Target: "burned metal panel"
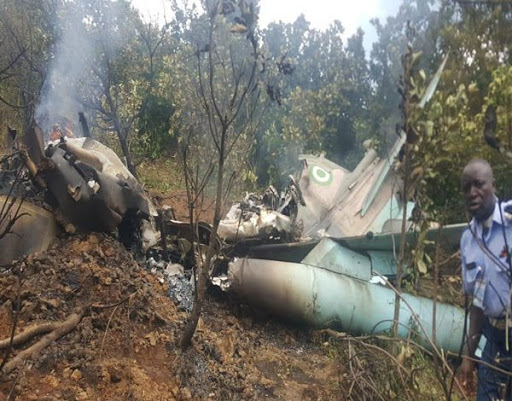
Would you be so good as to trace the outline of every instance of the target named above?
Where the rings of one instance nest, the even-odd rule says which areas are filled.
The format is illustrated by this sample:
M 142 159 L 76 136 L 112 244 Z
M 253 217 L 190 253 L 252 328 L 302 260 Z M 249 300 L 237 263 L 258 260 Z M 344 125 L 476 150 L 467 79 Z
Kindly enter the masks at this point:
M 400 240 L 401 233 L 387 233 L 383 234 L 377 234 L 348 237 L 336 240 L 343 245 L 355 250 L 365 251 L 370 250 L 376 250 L 389 251 L 394 249 L 399 250 Z M 444 247 L 451 248 L 457 248 L 463 231 L 468 227 L 466 223 L 450 225 L 443 227 L 440 232 L 435 228 L 428 230 L 426 238 L 428 240 L 435 241 L 440 240 Z M 415 231 L 410 231 L 406 233 L 406 242 L 413 245 L 417 240 L 419 233 Z
M 395 278 L 397 269 L 396 260 L 392 250 L 384 251 L 380 251 L 370 250 L 366 252 L 371 260 L 372 270 L 372 275 L 381 275 L 390 278 Z
M 86 152 L 90 154 L 87 158 L 93 157 L 99 161 L 99 166 L 94 166 L 98 171 L 106 176 L 114 179 L 114 182 L 121 182 L 123 187 L 128 188 L 139 195 L 137 196 L 144 199 L 138 201 L 143 212 L 155 217 L 158 214 L 153 204 L 146 196 L 141 185 L 124 164 L 113 150 L 99 142 L 89 137 L 85 138 L 66 138 L 66 145 L 72 145 L 72 149 L 67 149 L 71 154 L 73 149 L 80 148 L 82 155 Z M 81 160 L 79 155 L 74 155 L 79 159 L 87 164 L 87 160 Z M 100 178 L 103 175 L 99 174 Z
M 100 172 L 87 164 L 78 161 L 74 155 L 59 147 L 47 148 L 47 155 L 54 164 L 54 168 L 44 171 L 44 179 L 52 196 L 65 220 L 75 225 L 82 230 L 105 232 L 113 232 L 121 222 L 124 214 L 129 210 L 138 210 L 144 217 L 149 217 L 149 208 L 148 201 L 142 196 L 142 192 L 128 182 Z
M 372 276 L 372 267 L 370 259 L 367 256 L 349 249 L 328 238 L 323 238 L 318 244 L 300 263 L 308 265 L 323 268 L 336 273 L 344 274 L 362 280 L 369 281 Z
M 256 240 L 254 244 L 251 244 L 251 241 L 238 242 L 230 254 L 238 256 L 256 257 L 260 259 L 266 259 L 293 262 L 300 262 L 319 242 L 319 240 L 308 241 L 303 242 L 272 244 L 266 244 L 262 245 L 260 240 Z
M 11 229 L 12 233 L 7 235 L 0 239 L 0 265 L 8 264 L 13 260 L 33 253 L 46 251 L 56 235 L 57 225 L 53 214 L 46 210 L 29 202 L 25 201 L 21 206 L 19 213 L 20 217 L 16 222 Z M 7 197 L 0 195 L 0 205 L 4 204 Z M 18 198 L 17 204 L 21 201 Z
M 217 233 L 219 237 L 231 244 L 237 243 L 241 241 L 245 242 L 254 239 L 270 239 L 275 242 L 284 241 L 292 241 L 298 237 L 300 230 L 295 224 L 298 205 L 304 204 L 301 192 L 294 178 L 290 176 L 290 182 L 285 191 L 279 194 L 273 186 L 268 187 L 263 195 L 248 193 L 241 202 L 234 204 L 230 209 L 224 219 L 220 221 Z
M 113 150 L 99 142 L 91 138 L 79 138 L 75 140 L 79 145 L 81 143 L 82 148 L 89 151 L 97 156 L 100 160 L 102 164 L 101 172 L 111 176 L 127 180 L 134 185 L 140 185 L 136 179 L 122 162 Z M 67 139 L 68 142 L 73 143 L 73 139 Z
M 247 238 L 262 237 L 267 237 L 273 235 L 278 235 L 281 233 L 290 233 L 292 230 L 292 219 L 288 216 L 272 210 L 259 209 L 258 211 L 244 217 L 243 212 L 238 205 L 234 205 L 226 217 L 219 224 L 218 235 L 225 240 L 232 242 Z
M 40 127 L 35 125 L 30 128 L 28 133 L 24 135 L 21 139 L 21 143 L 23 148 L 28 152 L 29 156 L 33 163 L 39 165 L 43 159 L 44 151 L 43 152 L 44 146 L 43 139 L 44 135 Z
M 50 158 L 55 164 L 54 168 L 45 172 L 44 178 L 52 197 L 56 203 L 54 205 L 68 222 L 78 226 L 78 229 L 105 232 L 110 232 L 115 230 L 117 226 L 122 220 L 122 216 L 108 207 L 105 202 L 100 196 L 94 197 L 93 194 L 94 189 L 88 186 L 89 179 L 85 179 L 81 163 L 71 159 L 63 149 L 56 148 Z
M 395 298 L 395 294 L 391 289 L 352 278 L 323 269 L 303 264 L 244 258 L 236 260 L 229 265 L 228 275 L 229 289 L 250 305 L 262 308 L 274 314 L 287 319 L 321 327 L 331 326 L 356 335 L 388 332 L 392 327 Z M 403 338 L 420 337 L 423 344 L 429 347 L 426 337 L 432 335 L 433 323 L 432 315 L 433 307 L 432 300 L 403 293 L 403 298 L 409 305 L 411 309 L 401 302 L 398 334 Z M 462 309 L 448 304 L 437 303 L 436 336 L 437 347 L 457 353 L 460 348 L 464 323 L 464 313 Z M 415 317 L 416 315 L 426 332 L 420 329 Z

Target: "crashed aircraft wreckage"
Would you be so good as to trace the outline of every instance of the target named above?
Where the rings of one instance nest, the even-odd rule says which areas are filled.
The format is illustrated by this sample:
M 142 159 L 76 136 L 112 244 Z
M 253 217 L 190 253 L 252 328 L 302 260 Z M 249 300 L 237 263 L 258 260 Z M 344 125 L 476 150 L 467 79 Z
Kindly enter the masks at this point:
M 404 205 L 400 198 L 399 179 L 393 168 L 392 158 L 379 160 L 371 149 L 352 173 L 324 158 L 307 155 L 302 157 L 302 167 L 297 183 L 292 182 L 294 206 L 290 208 L 296 215 L 282 217 L 265 202 L 260 201 L 259 210 L 238 205 L 238 214 L 232 208 L 226 220 L 221 221 L 219 233 L 232 241 L 237 223 L 242 229 L 238 231 L 239 243 L 250 243 L 240 252 L 235 252 L 239 257 L 230 262 L 225 272 L 213 278 L 212 282 L 223 290 L 234 293 L 249 304 L 288 319 L 318 327 L 331 327 L 354 334 L 383 333 L 392 329 L 394 314 L 395 292 L 386 286 L 386 279 L 393 283 L 396 278 L 396 256 L 399 251 L 401 219 Z M 405 338 L 418 338 L 427 348 L 433 332 L 433 300 L 404 293 L 400 310 L 399 335 Z M 454 352 L 459 352 L 464 324 L 464 313 L 461 308 L 438 302 L 435 328 L 437 347 Z M 280 239 L 262 244 L 251 240 L 251 236 L 241 234 L 254 233 L 253 237 L 270 232 L 267 219 L 257 219 L 253 215 L 266 216 L 273 213 L 277 215 L 272 221 L 277 222 L 286 218 L 302 229 L 301 242 L 283 243 Z M 456 248 L 466 224 L 445 227 L 442 231 L 442 241 L 445 246 Z M 283 224 L 273 224 L 274 236 L 278 233 L 284 239 Z M 406 243 L 414 244 L 418 234 L 409 230 Z M 434 229 L 427 234 L 431 240 L 438 237 L 438 230 Z M 408 202 L 408 217 L 415 204 Z M 400 139 L 394 149 L 396 155 L 400 145 Z M 244 225 L 251 224 L 251 230 L 247 229 Z
M 14 129 L 8 128 L 8 144 L 12 152 L 0 161 L 0 266 L 32 253 L 45 251 L 61 228 L 69 233 L 80 232 L 94 232 L 117 233 L 119 241 L 150 267 L 179 263 L 189 267 L 194 266 L 194 252 L 203 251 L 211 236 L 211 225 L 198 221 L 194 237 L 189 223 L 176 220 L 172 208 L 165 206 L 157 209 L 136 179 L 113 151 L 91 137 L 83 114 L 79 113 L 83 136 L 78 138 L 68 129 L 62 129 L 57 125 L 45 136 L 41 128 L 35 124 L 20 139 Z M 221 245 L 215 236 L 215 250 L 219 252 Z M 197 238 L 197 243 L 192 244 L 192 237 Z
M 385 286 L 385 280 L 394 281 L 396 268 L 395 255 L 398 250 L 398 233 L 401 229 L 404 207 L 408 220 L 415 204 L 405 201 L 399 176 L 394 169 L 394 162 L 406 138 L 402 134 L 386 159 L 380 159 L 370 143 L 360 164 L 351 172 L 321 156 L 301 155 L 301 167 L 296 178 L 291 176 L 289 185 L 282 195 L 271 186 L 262 197 L 248 195 L 244 201 L 233 207 L 220 225 L 216 248 L 230 259 L 224 270 L 217 268 L 211 270 L 211 281 L 225 290 L 233 292 L 248 303 L 265 309 L 285 318 L 321 327 L 329 326 L 356 334 L 386 332 L 392 327 L 395 293 Z M 191 237 L 189 224 L 160 219 L 159 230 L 154 229 L 157 213 L 138 182 L 129 172 L 113 151 L 86 135 L 82 138 L 60 138 L 44 147 L 42 131 L 36 125 L 22 139 L 19 148 L 26 149 L 27 157 L 22 159 L 31 178 L 47 195 L 46 202 L 53 207 L 48 210 L 34 202 L 24 202 L 19 211 L 24 216 L 15 222 L 11 230 L 19 234 L 0 238 L 0 264 L 29 253 L 46 249 L 57 230 L 54 214 L 68 230 L 118 232 L 122 241 L 128 246 L 137 232 L 145 250 L 161 240 L 163 261 L 170 258 L 165 243 L 166 233 L 185 238 Z M 433 331 L 433 300 L 403 293 L 405 302 L 401 303 L 399 335 L 418 338 L 426 344 Z M 464 319 L 463 310 L 450 305 L 437 303 L 436 342 L 440 348 L 456 352 L 460 349 Z M 445 243 L 457 244 L 463 225 L 444 228 Z M 202 243 L 207 243 L 211 237 L 210 226 L 201 226 L 199 230 Z M 15 199 L 3 184 L 3 199 Z M 182 258 L 192 247 L 182 242 Z M 408 233 L 409 240 L 414 241 L 414 233 Z
M 240 257 L 230 262 L 226 270 L 212 279 L 213 283 L 225 291 L 233 292 L 249 304 L 266 310 L 285 318 L 319 327 L 330 327 L 356 334 L 374 334 L 391 331 L 394 317 L 395 293 L 385 282 L 396 280 L 396 257 L 398 253 L 404 208 L 406 209 L 408 244 L 412 244 L 417 236 L 411 229 L 410 219 L 414 206 L 403 194 L 402 182 L 396 170 L 396 162 L 407 136 L 403 132 L 385 159 L 380 159 L 369 142 L 364 157 L 352 173 L 322 156 L 301 155 L 301 168 L 297 179 L 292 181 L 281 201 L 288 197 L 286 218 L 280 215 L 284 211 L 261 200 L 258 211 L 238 204 L 220 225 L 219 234 L 229 241 L 236 240 L 249 246 L 237 246 L 244 252 L 233 252 Z M 433 300 L 404 293 L 400 304 L 399 335 L 405 338 L 416 338 L 428 348 L 434 331 L 436 347 L 456 353 L 460 350 L 465 317 L 462 308 L 438 302 L 436 306 L 435 331 L 433 317 Z M 442 228 L 443 245 L 456 248 L 465 224 Z M 301 230 L 300 241 L 293 243 L 279 243 L 286 235 L 282 221 L 287 221 L 291 230 Z M 277 241 L 261 245 L 250 239 L 270 231 L 274 230 L 281 233 Z M 446 61 L 446 57 L 427 90 L 422 105 L 434 91 Z M 436 229 L 428 233 L 433 240 L 439 234 Z M 272 219 L 268 218 L 269 213 L 275 215 Z
M 9 231 L 15 235 L 4 235 L 0 240 L 0 264 L 6 264 L 12 260 L 36 251 L 45 251 L 56 234 L 58 220 L 68 232 L 80 231 L 113 232 L 117 230 L 121 241 L 127 246 L 131 246 L 135 236 L 140 236 L 141 247 L 146 248 L 156 243 L 158 235 L 148 222 L 156 216 L 156 211 L 138 182 L 122 163 L 112 150 L 90 137 L 75 138 L 63 136 L 55 141 L 50 141 L 44 148 L 43 133 L 40 127 L 35 124 L 20 140 L 11 128 L 8 133 L 9 141 L 15 155 L 22 156 L 14 159 L 15 164 L 25 163 L 24 171 L 8 168 L 14 166 L 2 166 L 2 177 L 0 199 L 3 205 L 10 203 L 19 204 L 18 217 Z M 3 222 L 12 220 L 16 207 L 11 209 L 11 215 L 4 216 Z M 16 171 L 16 177 L 9 176 L 9 171 Z M 31 185 L 18 185 L 22 182 L 26 184 L 30 182 L 35 184 L 36 188 Z M 29 177 L 23 177 L 23 173 L 28 173 Z
M 353 334 L 377 334 L 390 331 L 393 325 L 395 297 L 395 292 L 386 286 L 386 280 L 394 281 L 396 272 L 395 259 L 391 248 L 393 240 L 399 242 L 398 235 L 381 234 L 369 238 L 365 236 L 340 239 L 327 238 L 303 243 L 255 246 L 251 249 L 250 256 L 236 259 L 230 263 L 226 274 L 214 278 L 213 282 L 225 291 L 233 292 L 249 304 L 290 320 L 318 327 L 330 327 Z M 433 334 L 433 300 L 426 298 L 403 293 L 399 321 L 399 336 L 418 339 L 426 346 L 431 347 L 428 339 Z M 458 307 L 439 302 L 436 306 L 436 344 L 439 348 L 454 352 L 459 352 L 464 324 L 464 311 Z M 452 226 L 447 233 L 451 241 L 461 233 L 465 225 Z

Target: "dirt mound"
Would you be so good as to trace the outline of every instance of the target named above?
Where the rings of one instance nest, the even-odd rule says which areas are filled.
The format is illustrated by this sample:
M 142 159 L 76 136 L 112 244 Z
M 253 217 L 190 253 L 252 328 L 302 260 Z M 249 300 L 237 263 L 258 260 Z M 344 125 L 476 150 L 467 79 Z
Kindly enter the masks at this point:
M 93 234 L 60 239 L 45 253 L 37 254 L 15 264 L 12 268 L 0 275 L 0 339 L 9 339 L 14 324 L 16 334 L 30 332 L 31 328 L 52 322 L 61 327 L 70 316 L 76 318 L 69 332 L 21 363 L 8 374 L 4 374 L 0 387 L 0 400 L 98 400 L 265 399 L 342 399 L 340 383 L 340 366 L 307 331 L 282 325 L 266 318 L 255 319 L 247 309 L 210 295 L 191 348 L 183 354 L 176 346 L 187 317 L 168 296 L 169 290 L 167 282 L 146 270 L 114 239 L 106 235 Z M 5 359 L 4 371 L 24 349 L 46 338 L 41 334 L 13 348 L 6 359 L 6 349 L 0 350 L 0 357 Z
M 160 207 L 165 205 L 171 207 L 177 220 L 188 221 L 189 217 L 189 204 L 187 194 L 187 192 L 183 190 L 170 192 L 165 194 L 156 190 L 149 191 L 149 195 L 154 204 Z M 202 198 L 197 201 L 196 207 L 199 207 L 199 211 L 195 211 L 199 216 L 199 220 L 212 224 L 213 220 L 215 205 L 214 200 L 206 198 Z

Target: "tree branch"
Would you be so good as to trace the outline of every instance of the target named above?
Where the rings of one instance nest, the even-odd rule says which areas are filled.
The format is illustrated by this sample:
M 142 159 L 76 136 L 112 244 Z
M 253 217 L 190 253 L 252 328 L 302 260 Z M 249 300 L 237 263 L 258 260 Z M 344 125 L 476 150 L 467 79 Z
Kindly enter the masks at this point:
M 55 329 L 30 347 L 18 353 L 13 359 L 6 363 L 2 371 L 3 374 L 9 374 L 21 364 L 27 360 L 36 357 L 42 350 L 61 337 L 67 334 L 75 328 L 80 322 L 84 315 L 84 311 L 72 314 L 64 321 L 59 323 L 59 327 Z

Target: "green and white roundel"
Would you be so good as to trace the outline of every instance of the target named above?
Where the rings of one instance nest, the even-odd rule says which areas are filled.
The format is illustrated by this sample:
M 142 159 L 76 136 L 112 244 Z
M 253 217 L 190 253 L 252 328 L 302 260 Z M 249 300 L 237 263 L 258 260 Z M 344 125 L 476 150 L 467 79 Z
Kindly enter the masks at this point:
M 328 171 L 321 167 L 316 165 L 310 165 L 309 170 L 309 175 L 312 180 L 316 183 L 320 185 L 326 186 L 331 184 L 330 183 L 332 182 L 333 176 L 332 172 Z

